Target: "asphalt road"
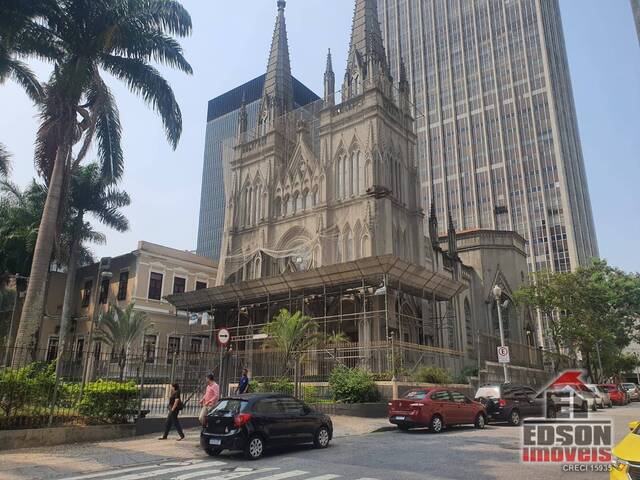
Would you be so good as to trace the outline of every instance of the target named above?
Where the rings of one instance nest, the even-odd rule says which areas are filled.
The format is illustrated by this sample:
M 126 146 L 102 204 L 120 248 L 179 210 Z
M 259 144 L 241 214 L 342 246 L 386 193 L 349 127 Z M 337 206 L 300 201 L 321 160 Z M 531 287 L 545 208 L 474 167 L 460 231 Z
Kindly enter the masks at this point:
M 552 480 L 561 479 L 607 479 L 609 473 L 581 472 L 563 472 L 560 466 L 523 465 L 519 460 L 521 428 L 491 425 L 484 430 L 477 430 L 471 427 L 451 428 L 439 434 L 433 434 L 425 430 L 416 430 L 408 432 L 390 431 L 337 439 L 326 450 L 318 450 L 308 447 L 271 451 L 259 462 L 247 462 L 238 454 L 224 454 L 217 458 L 210 458 L 195 451 L 192 460 L 181 459 L 171 462 L 133 466 L 101 473 L 81 474 L 63 477 L 67 480 L 189 480 L 193 479 L 212 480 L 244 479 L 249 480 L 409 480 L 454 479 L 474 480 L 513 479 L 521 480 L 528 479 Z M 595 416 L 600 419 L 608 417 L 613 418 L 616 441 L 626 435 L 628 422 L 640 418 L 640 403 L 598 412 Z

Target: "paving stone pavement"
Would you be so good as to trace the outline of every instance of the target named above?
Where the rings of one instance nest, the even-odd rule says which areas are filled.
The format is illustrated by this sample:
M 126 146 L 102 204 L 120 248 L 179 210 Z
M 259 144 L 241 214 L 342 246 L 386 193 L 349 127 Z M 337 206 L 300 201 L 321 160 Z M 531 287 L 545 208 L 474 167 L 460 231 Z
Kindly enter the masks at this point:
M 157 465 L 167 461 L 190 460 L 202 453 L 199 446 L 199 429 L 185 430 L 186 438 L 180 443 L 172 439 L 165 441 L 158 441 L 156 435 L 94 443 L 76 444 L 5 451 L 0 451 L 0 480 L 24 480 L 51 479 L 61 477 L 67 472 L 97 473 L 113 467 L 126 467 L 131 465 L 152 464 Z M 340 438 L 360 435 L 390 427 L 387 419 L 369 419 L 341 416 L 332 416 L 334 427 L 334 438 Z M 94 477 L 98 480 L 102 477 Z

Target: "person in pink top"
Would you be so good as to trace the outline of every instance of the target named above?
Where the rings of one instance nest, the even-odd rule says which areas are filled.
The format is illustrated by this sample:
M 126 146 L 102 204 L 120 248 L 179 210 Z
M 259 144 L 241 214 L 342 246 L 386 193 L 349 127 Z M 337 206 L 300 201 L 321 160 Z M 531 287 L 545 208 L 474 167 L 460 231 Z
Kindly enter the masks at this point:
M 207 387 L 206 388 L 205 393 L 200 402 L 202 408 L 199 417 L 200 422 L 203 426 L 210 409 L 214 407 L 217 403 L 219 399 L 219 385 L 215 382 L 213 374 L 208 374 L 206 378 Z

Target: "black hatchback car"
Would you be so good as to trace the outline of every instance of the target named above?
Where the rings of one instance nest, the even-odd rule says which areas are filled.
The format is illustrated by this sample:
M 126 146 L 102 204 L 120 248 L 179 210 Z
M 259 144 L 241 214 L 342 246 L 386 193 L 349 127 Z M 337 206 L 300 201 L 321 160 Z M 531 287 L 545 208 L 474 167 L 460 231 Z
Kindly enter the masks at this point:
M 318 448 L 326 448 L 333 436 L 333 425 L 329 416 L 314 411 L 302 402 L 290 396 L 279 394 L 245 394 L 222 399 L 208 415 L 206 422 L 202 429 L 200 440 L 201 445 L 207 454 L 215 456 L 226 450 L 236 450 L 243 451 L 246 458 L 253 460 L 260 459 L 267 447 L 312 443 Z
M 491 384 L 481 386 L 476 393 L 475 400 L 481 403 L 485 406 L 489 419 L 494 422 L 506 422 L 515 426 L 520 425 L 523 419 L 528 417 L 537 418 L 555 418 L 558 408 L 553 398 L 540 394 L 531 387 L 523 385 L 507 383 Z

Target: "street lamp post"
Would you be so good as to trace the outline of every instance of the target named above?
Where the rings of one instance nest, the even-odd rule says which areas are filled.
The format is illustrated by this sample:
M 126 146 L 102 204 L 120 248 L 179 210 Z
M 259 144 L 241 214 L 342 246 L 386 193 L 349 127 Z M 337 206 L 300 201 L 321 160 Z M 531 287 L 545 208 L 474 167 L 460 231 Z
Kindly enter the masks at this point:
M 500 286 L 496 284 L 492 291 L 495 298 L 498 315 L 498 319 L 500 336 L 501 346 L 505 348 L 505 341 L 503 323 L 501 307 L 501 300 L 502 290 Z M 505 383 L 509 383 L 508 374 L 508 368 L 506 363 L 503 363 L 504 379 Z
M 82 399 L 85 386 L 88 380 L 89 370 L 89 366 L 91 355 L 91 351 L 95 327 L 96 323 L 98 323 L 101 315 L 100 308 L 100 294 L 102 286 L 102 281 L 105 279 L 111 279 L 113 275 L 111 271 L 103 270 L 103 263 L 108 266 L 108 262 L 103 262 L 104 259 L 99 262 L 98 268 L 97 283 L 95 292 L 94 307 L 92 315 L 87 345 L 87 351 L 84 363 L 80 389 L 79 398 Z

